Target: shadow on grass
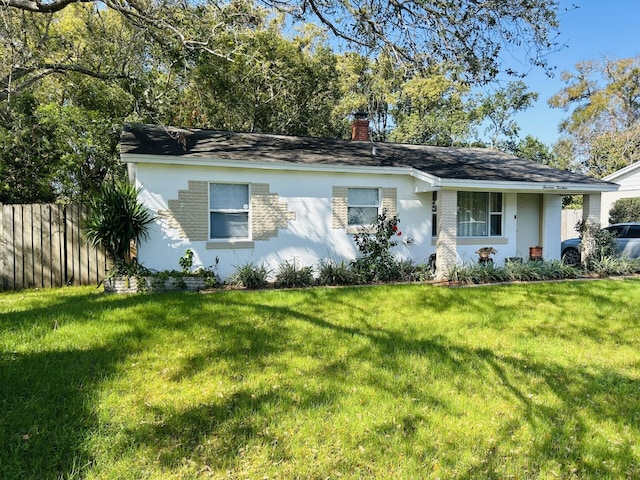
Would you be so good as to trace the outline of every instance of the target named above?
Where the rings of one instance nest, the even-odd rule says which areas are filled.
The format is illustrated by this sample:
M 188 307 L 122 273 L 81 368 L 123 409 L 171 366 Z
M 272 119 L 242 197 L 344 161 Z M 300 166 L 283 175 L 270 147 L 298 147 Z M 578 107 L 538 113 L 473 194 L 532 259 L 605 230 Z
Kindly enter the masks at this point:
M 626 428 L 636 439 L 640 434 L 640 380 L 604 366 L 559 364 L 552 359 L 538 360 L 461 345 L 440 334 L 399 330 L 368 320 L 386 289 L 337 289 L 300 291 L 286 304 L 279 304 L 268 294 L 242 294 L 136 296 L 119 299 L 88 298 L 81 306 L 76 297 L 55 305 L 73 321 L 82 322 L 99 314 L 99 309 L 119 309 L 134 317 L 130 331 L 106 340 L 104 347 L 23 354 L 4 352 L 0 360 L 0 385 L 11 385 L 0 393 L 2 448 L 0 478 L 58 478 L 88 471 L 93 460 L 83 441 L 96 427 L 94 390 L 134 353 L 152 346 L 152 338 L 163 330 L 178 330 L 190 335 L 203 335 L 202 348 L 178 366 L 170 381 L 185 381 L 223 361 L 231 365 L 226 373 L 237 377 L 236 390 L 226 395 L 179 411 L 167 404 L 147 406 L 156 421 L 127 429 L 117 452 L 141 445 L 157 449 L 159 464 L 168 469 L 178 467 L 187 457 L 213 469 L 236 469 L 249 444 L 263 446 L 268 452 L 270 465 L 292 458 L 288 439 L 270 424 L 285 416 L 325 409 L 328 416 L 333 416 L 354 387 L 367 387 L 392 398 L 410 398 L 454 416 L 446 399 L 432 395 L 428 385 L 415 384 L 400 377 L 413 357 L 439 367 L 439 374 L 456 385 L 484 385 L 515 406 L 519 416 L 501 422 L 491 434 L 494 438 L 477 447 L 478 460 L 458 474 L 458 478 L 502 478 L 514 444 L 513 433 L 526 426 L 535 437 L 531 443 L 519 446 L 532 479 L 551 464 L 561 478 L 632 478 L 640 476 L 638 449 L 627 442 L 594 441 L 593 423 L 608 424 L 621 432 Z M 413 288 L 406 294 L 413 298 L 413 309 L 432 315 L 460 309 L 482 316 L 497 311 L 487 292 Z M 275 364 L 280 352 L 317 357 L 313 368 L 304 373 L 317 381 L 316 389 L 291 381 L 280 388 L 260 389 L 243 384 L 243 378 Z M 412 452 L 423 428 L 429 428 L 427 419 L 421 414 L 408 414 L 373 425 L 375 441 L 382 452 L 388 436 L 405 445 L 405 451 Z M 607 312 L 637 304 L 619 298 L 614 284 L 604 283 L 602 289 L 591 296 L 592 289 L 576 284 L 578 294 Z M 332 352 L 317 353 L 293 334 L 300 322 L 317 339 L 330 338 L 350 347 L 349 355 L 331 358 Z M 534 305 L 548 302 L 563 305 L 552 287 L 489 287 L 514 290 Z M 51 309 L 37 308 L 26 313 L 9 314 L 8 322 L 27 328 L 30 321 L 49 329 Z M 551 404 L 537 399 L 521 379 L 534 379 L 558 401 Z M 605 332 L 567 323 L 571 335 L 601 340 Z M 500 318 L 517 318 L 521 304 L 501 306 Z M 337 321 L 330 312 L 340 308 L 350 316 L 349 321 Z M 528 330 L 530 334 L 552 335 L 545 325 Z M 418 451 L 430 450 L 438 455 L 438 447 L 431 445 Z M 415 452 L 415 463 L 428 461 Z M 638 316 L 629 320 L 637 328 Z M 371 374 L 362 373 L 364 363 Z M 168 316 L 169 309 L 181 314 Z
M 526 425 L 534 434 L 541 433 L 525 454 L 532 474 L 539 473 L 541 468 L 556 468 L 561 478 L 635 477 L 640 474 L 639 454 L 625 439 L 619 444 L 604 439 L 594 440 L 601 433 L 593 430 L 593 422 L 612 425 L 619 430 L 631 429 L 632 437 L 639 438 L 640 402 L 640 382 L 636 376 L 621 374 L 611 368 L 588 365 L 562 366 L 551 358 L 543 361 L 496 353 L 489 349 L 460 346 L 441 336 L 413 338 L 391 329 L 371 326 L 356 316 L 349 325 L 334 323 L 328 315 L 313 315 L 315 302 L 330 304 L 336 306 L 352 297 L 345 291 L 319 294 L 309 291 L 298 308 L 246 302 L 241 307 L 253 309 L 256 315 L 265 315 L 271 318 L 292 319 L 312 325 L 321 331 L 327 329 L 340 336 L 365 338 L 369 346 L 359 346 L 353 353 L 353 361 L 340 364 L 336 373 L 336 364 L 330 363 L 318 368 L 312 375 L 324 379 L 333 391 L 347 393 L 345 380 L 358 362 L 364 361 L 373 364 L 372 370 L 399 372 L 406 364 L 407 356 L 423 357 L 442 368 L 452 380 L 467 377 L 475 384 L 491 385 L 498 395 L 517 405 L 522 417 L 505 423 L 493 446 L 489 447 L 481 460 L 464 474 L 463 478 L 493 478 L 498 476 L 509 456 L 507 449 L 513 447 L 512 432 Z M 391 380 L 377 373 L 367 379 L 368 386 L 398 397 L 414 397 L 427 404 L 436 404 L 440 409 L 447 406 L 426 395 L 424 388 Z M 589 295 L 588 300 L 604 312 L 602 316 L 625 307 L 633 308 L 634 301 L 616 298 L 616 284 L 604 284 L 597 294 Z M 445 293 L 447 309 L 456 309 L 456 304 L 478 311 L 478 315 L 495 310 L 496 306 L 488 302 L 486 292 L 464 295 Z M 536 378 L 559 401 L 558 406 L 550 406 L 525 389 L 519 381 Z M 552 298 L 553 286 L 526 289 L 528 301 L 533 305 L 561 300 Z M 598 341 L 605 335 L 601 329 L 572 326 L 567 323 L 572 335 Z M 585 292 L 594 290 L 577 284 L 577 297 L 584 299 Z M 507 318 L 517 314 L 519 306 L 513 305 L 510 311 L 500 313 Z M 411 432 L 417 423 L 407 420 L 402 428 Z M 271 339 L 272 346 L 281 345 L 283 341 Z M 637 315 L 629 321 L 637 327 Z M 255 354 L 263 354 L 265 349 L 258 349 Z M 382 424 L 381 431 L 390 430 Z M 207 363 L 199 358 L 198 365 Z M 221 352 L 210 353 L 214 357 Z
M 92 463 L 91 453 L 85 449 L 86 436 L 96 428 L 95 388 L 116 371 L 118 365 L 127 355 L 129 350 L 126 338 L 112 338 L 107 346 L 67 351 L 46 351 L 26 353 L 3 352 L 0 357 L 0 436 L 0 478 L 7 479 L 53 479 L 80 476 Z

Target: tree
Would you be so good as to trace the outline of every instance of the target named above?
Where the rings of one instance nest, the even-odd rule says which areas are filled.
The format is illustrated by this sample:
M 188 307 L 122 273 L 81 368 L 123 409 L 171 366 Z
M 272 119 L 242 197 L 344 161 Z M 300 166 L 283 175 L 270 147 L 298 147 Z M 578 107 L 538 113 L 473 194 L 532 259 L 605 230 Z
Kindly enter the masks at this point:
M 222 43 L 235 42 L 235 56 L 233 61 L 209 55 L 198 55 L 179 95 L 171 104 L 176 107 L 173 112 L 168 108 L 168 122 L 182 125 L 224 129 L 296 135 L 333 137 L 342 135 L 344 126 L 334 119 L 333 110 L 339 96 L 336 58 L 318 31 L 310 27 L 291 38 L 285 38 L 281 33 L 284 27 L 279 20 L 268 21 L 263 17 L 252 29 L 242 32 L 234 31 L 234 39 L 224 35 L 216 41 Z
M 392 122 L 390 109 L 404 76 L 405 68 L 385 52 L 376 57 L 369 57 L 353 52 L 348 52 L 338 57 L 337 67 L 340 89 L 340 97 L 333 114 L 338 118 L 347 118 L 354 113 L 366 113 L 370 122 L 373 141 L 386 141 L 392 126 Z
M 528 134 L 526 137 L 513 144 L 513 148 L 506 151 L 519 157 L 534 161 L 541 164 L 557 167 L 559 167 L 559 163 L 553 150 L 548 146 L 538 139 Z
M 390 139 L 397 142 L 443 146 L 466 145 L 473 132 L 478 121 L 474 102 L 469 98 L 470 90 L 468 83 L 459 80 L 458 73 L 440 66 L 413 75 L 401 84 L 394 104 L 391 109 L 395 127 L 390 135 Z
M 609 212 L 609 223 L 612 224 L 628 222 L 636 222 L 640 221 L 640 197 L 634 197 L 632 198 L 623 198 L 616 201 L 611 208 Z
M 284 14 L 289 22 L 312 22 L 322 26 L 335 37 L 368 53 L 387 51 L 396 57 L 417 65 L 456 64 L 474 80 L 489 81 L 500 71 L 503 49 L 520 58 L 527 69 L 533 66 L 547 67 L 545 55 L 555 48 L 554 38 L 558 27 L 557 16 L 558 0 L 526 0 L 487 2 L 468 0 L 453 2 L 443 0 L 429 1 L 391 1 L 299 0 L 288 2 L 277 0 L 262 0 L 260 4 Z M 117 12 L 128 26 L 137 31 L 137 37 L 144 41 L 162 45 L 164 49 L 187 56 L 190 52 L 203 51 L 216 56 L 229 57 L 228 49 L 219 50 L 214 40 L 230 19 L 243 15 L 243 23 L 251 23 L 251 17 L 245 15 L 252 8 L 246 8 L 250 3 L 243 0 L 194 4 L 186 0 L 152 0 L 144 3 L 133 0 L 51 0 L 3 0 L 0 13 L 5 19 L 15 12 L 23 13 L 23 19 L 41 16 L 40 22 L 45 24 L 56 15 L 76 5 L 85 6 L 95 19 L 108 11 Z M 112 78 L 116 72 L 102 72 L 99 65 L 85 66 L 63 56 L 49 63 L 34 59 L 19 65 L 14 73 L 22 78 L 22 86 L 42 76 L 69 71 L 75 71 L 101 78 Z M 12 77 L 4 77 L 2 88 L 5 96 L 14 88 Z M 226 19 L 202 28 L 201 19 L 206 16 Z M 23 46 L 9 39 L 8 46 L 17 52 Z M 94 19 L 84 18 L 86 23 L 93 23 Z M 75 47 L 70 43 L 67 50 L 72 51 Z
M 538 98 L 538 92 L 529 92 L 525 83 L 521 81 L 515 82 L 510 82 L 505 88 L 499 89 L 492 94 L 484 97 L 480 102 L 480 115 L 487 121 L 488 125 L 486 131 L 490 136 L 490 144 L 492 148 L 510 148 L 509 145 L 514 143 L 519 133 L 519 127 L 514 119 L 516 114 L 525 110 L 531 106 Z
M 597 177 L 602 177 L 640 159 L 640 57 L 614 60 L 610 59 L 599 61 L 590 60 L 578 63 L 575 72 L 563 72 L 562 79 L 566 85 L 561 91 L 549 100 L 550 106 L 567 110 L 572 109 L 570 116 L 560 124 L 561 130 L 572 143 L 575 154 L 575 164 L 580 170 Z

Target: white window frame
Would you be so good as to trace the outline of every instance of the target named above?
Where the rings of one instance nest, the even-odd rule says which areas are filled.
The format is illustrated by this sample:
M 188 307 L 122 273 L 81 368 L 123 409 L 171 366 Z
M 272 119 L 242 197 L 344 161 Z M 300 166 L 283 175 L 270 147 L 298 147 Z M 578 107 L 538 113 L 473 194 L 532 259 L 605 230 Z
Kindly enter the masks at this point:
M 481 219 L 472 218 L 475 222 L 483 222 L 485 225 L 485 234 L 462 235 L 460 231 L 461 224 L 460 220 L 463 216 L 460 212 L 460 205 L 457 206 L 458 210 L 456 230 L 458 238 L 473 238 L 502 237 L 504 229 L 504 195 L 500 192 L 489 192 L 459 191 L 458 196 L 462 193 L 468 195 L 481 194 L 486 195 L 485 216 Z M 499 218 L 500 231 L 497 233 L 492 233 L 492 221 L 495 217 Z M 500 212 L 492 210 L 493 199 L 499 196 L 501 208 Z
M 359 227 L 368 227 L 374 225 L 377 221 L 377 219 L 381 212 L 382 204 L 382 189 L 379 187 L 347 187 L 347 228 L 351 229 Z M 377 191 L 377 204 L 353 204 L 349 203 L 349 192 L 352 190 L 373 190 Z M 371 223 L 366 224 L 356 223 L 350 223 L 351 216 L 349 212 L 351 208 L 376 208 L 376 219 Z
M 208 182 L 208 200 L 207 198 L 209 214 L 208 215 L 208 236 L 210 242 L 246 241 L 251 239 L 251 185 L 247 183 L 219 182 Z M 237 237 L 232 236 L 228 237 L 212 237 L 212 229 L 211 214 L 214 213 L 247 213 L 247 236 Z M 222 185 L 245 186 L 247 187 L 247 203 L 243 204 L 243 208 L 239 209 L 234 209 L 230 208 L 226 209 L 217 209 L 211 208 L 211 190 L 213 185 Z

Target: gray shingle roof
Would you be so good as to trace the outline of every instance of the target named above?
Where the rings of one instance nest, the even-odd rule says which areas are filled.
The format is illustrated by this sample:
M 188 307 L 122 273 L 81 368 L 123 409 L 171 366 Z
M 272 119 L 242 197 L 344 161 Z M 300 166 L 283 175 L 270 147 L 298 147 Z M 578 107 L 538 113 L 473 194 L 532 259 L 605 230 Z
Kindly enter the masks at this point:
M 487 181 L 570 183 L 610 186 L 612 184 L 586 176 L 553 168 L 491 149 L 471 148 L 455 148 L 389 143 L 383 143 L 287 136 L 252 133 L 243 133 L 195 129 L 183 129 L 153 125 L 141 125 L 125 124 L 121 138 L 121 155 L 135 154 L 209 158 L 248 162 L 271 162 L 343 166 L 398 167 L 413 168 L 442 179 L 457 179 Z

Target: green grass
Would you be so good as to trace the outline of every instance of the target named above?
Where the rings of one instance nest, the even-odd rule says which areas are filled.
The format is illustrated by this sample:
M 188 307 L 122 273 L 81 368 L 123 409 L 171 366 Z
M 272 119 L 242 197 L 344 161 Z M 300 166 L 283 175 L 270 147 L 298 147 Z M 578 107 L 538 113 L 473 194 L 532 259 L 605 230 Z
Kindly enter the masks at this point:
M 104 295 L 90 288 L 0 293 L 0 479 L 72 479 L 225 478 L 233 479 L 418 478 L 640 478 L 640 280 L 604 280 L 585 282 L 525 284 L 448 289 L 423 285 L 224 292 L 209 294 Z

